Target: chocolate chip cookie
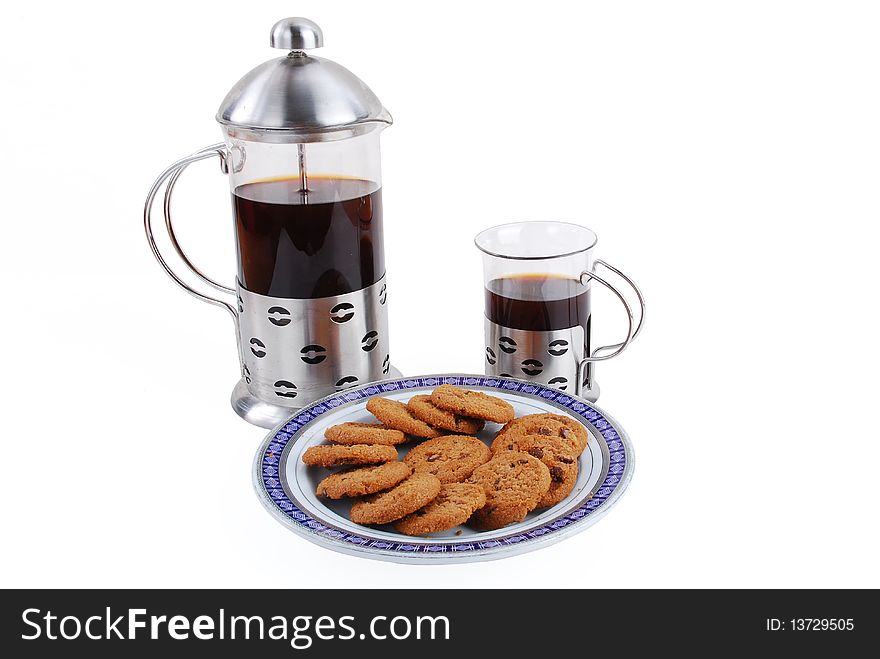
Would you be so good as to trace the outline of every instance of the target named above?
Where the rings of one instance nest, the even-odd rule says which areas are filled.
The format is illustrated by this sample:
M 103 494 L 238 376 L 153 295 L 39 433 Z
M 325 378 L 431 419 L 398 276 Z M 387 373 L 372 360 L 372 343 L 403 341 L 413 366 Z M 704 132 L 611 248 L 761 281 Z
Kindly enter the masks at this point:
M 514 409 L 510 404 L 499 398 L 477 391 L 466 390 L 447 384 L 443 384 L 435 389 L 431 395 L 431 401 L 435 406 L 459 415 L 500 423 L 506 423 L 514 419 Z
M 450 431 L 456 434 L 473 435 L 483 429 L 485 421 L 464 416 L 439 408 L 431 402 L 431 395 L 416 395 L 411 398 L 407 404 L 407 408 L 413 416 L 436 428 Z
M 492 445 L 493 453 L 502 450 L 508 450 L 502 438 L 532 435 L 555 436 L 568 442 L 577 449 L 578 456 L 586 449 L 589 435 L 585 427 L 574 419 L 566 416 L 548 413 L 541 413 L 524 416 L 509 422 L 498 433 Z
M 331 475 L 321 481 L 316 488 L 316 495 L 333 499 L 369 495 L 393 487 L 410 476 L 412 472 L 410 467 L 403 462 L 395 461 L 385 463 L 378 466 L 365 467 L 342 471 Z
M 397 445 L 407 441 L 406 435 L 399 430 L 388 428 L 382 424 L 346 422 L 342 424 L 332 426 L 326 430 L 324 436 L 327 440 L 337 444 L 347 445 L 358 444 L 385 445 Z
M 569 442 L 559 437 L 540 435 L 528 435 L 505 440 L 505 446 L 512 444 L 514 450 L 527 453 L 539 459 L 548 467 L 551 479 L 550 488 L 538 503 L 537 508 L 543 508 L 555 505 L 567 497 L 573 490 L 578 478 L 578 453 Z
M 435 498 L 440 493 L 441 483 L 436 476 L 426 473 L 415 473 L 392 489 L 370 496 L 353 504 L 351 508 L 350 515 L 352 521 L 359 524 L 385 524 L 399 519 L 423 507 Z
M 397 451 L 393 446 L 371 445 L 353 445 L 349 446 L 333 445 L 324 445 L 309 447 L 302 455 L 302 459 L 305 464 L 312 466 L 331 467 L 349 465 L 369 465 L 395 461 L 399 458 Z
M 522 452 L 506 451 L 499 453 L 487 463 L 477 468 L 467 482 L 482 485 L 486 498 L 486 505 L 474 513 L 468 524 L 476 530 L 485 531 L 501 528 L 509 524 L 522 521 L 530 511 L 535 508 L 550 488 L 551 478 L 548 467 L 534 456 Z
M 378 397 L 373 397 L 368 400 L 366 408 L 387 427 L 398 430 L 409 435 L 424 438 L 433 438 L 441 436 L 443 433 L 412 415 L 405 404 L 395 400 Z
M 436 475 L 443 484 L 465 481 L 477 467 L 489 461 L 492 454 L 484 442 L 472 436 L 448 435 L 439 438 L 428 440 L 414 447 L 404 458 L 404 462 L 410 466 L 414 473 L 430 473 Z
M 409 535 L 422 535 L 450 529 L 467 521 L 474 511 L 484 506 L 486 499 L 483 489 L 480 485 L 465 483 L 450 483 L 442 486 L 436 498 L 425 506 L 401 519 L 394 524 L 395 531 Z

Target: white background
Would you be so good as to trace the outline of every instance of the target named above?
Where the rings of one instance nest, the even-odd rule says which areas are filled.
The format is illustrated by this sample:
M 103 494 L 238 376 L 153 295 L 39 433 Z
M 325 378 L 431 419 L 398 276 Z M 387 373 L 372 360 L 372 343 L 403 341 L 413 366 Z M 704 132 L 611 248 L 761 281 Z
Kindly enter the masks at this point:
M 0 33 L 1 181 L 2 397 L 0 586 L 563 587 L 879 587 L 878 536 L 877 300 L 880 149 L 880 11 L 872 2 L 382 2 L 152 2 L 146 3 L 17 3 L 5 8 Z M 264 512 L 251 488 L 251 460 L 264 432 L 237 419 L 227 402 L 238 373 L 232 324 L 223 311 L 190 299 L 162 273 L 148 251 L 141 220 L 143 199 L 154 176 L 173 160 L 221 138 L 213 115 L 226 92 L 245 71 L 278 54 L 266 45 L 271 23 L 289 14 L 312 17 L 324 28 L 328 56 L 364 78 L 396 118 L 382 138 L 393 360 L 406 374 L 483 370 L 481 265 L 471 237 L 482 227 L 516 219 L 564 219 L 588 225 L 600 235 L 598 255 L 624 267 L 643 286 L 650 308 L 644 335 L 625 355 L 599 369 L 603 406 L 629 430 L 637 452 L 636 478 L 618 507 L 592 529 L 539 552 L 491 563 L 423 568 L 367 561 L 332 553 L 291 534 Z M 176 218 L 191 255 L 217 277 L 233 282 L 234 256 L 227 183 L 214 164 L 193 166 L 178 186 Z M 611 339 L 623 329 L 611 300 L 596 300 L 597 340 Z

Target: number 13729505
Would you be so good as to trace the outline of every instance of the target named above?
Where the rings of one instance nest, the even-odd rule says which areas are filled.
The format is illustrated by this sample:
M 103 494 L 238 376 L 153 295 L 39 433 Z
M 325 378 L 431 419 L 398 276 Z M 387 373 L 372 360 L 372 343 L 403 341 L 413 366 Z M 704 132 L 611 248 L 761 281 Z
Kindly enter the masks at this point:
M 768 618 L 766 621 L 766 631 L 850 631 L 854 630 L 854 618 L 794 618 L 786 620 L 775 618 Z

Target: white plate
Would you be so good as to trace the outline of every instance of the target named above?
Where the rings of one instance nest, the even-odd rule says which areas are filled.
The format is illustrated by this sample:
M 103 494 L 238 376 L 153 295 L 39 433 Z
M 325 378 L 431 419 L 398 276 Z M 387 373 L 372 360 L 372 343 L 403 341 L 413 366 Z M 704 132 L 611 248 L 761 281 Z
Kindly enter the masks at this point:
M 270 433 L 259 448 L 254 462 L 253 477 L 258 496 L 265 507 L 282 524 L 311 541 L 336 551 L 374 559 L 413 563 L 446 563 L 488 560 L 541 548 L 589 527 L 611 508 L 626 488 L 633 473 L 633 451 L 626 433 L 611 417 L 587 401 L 543 385 L 506 378 L 472 375 L 434 375 L 385 381 L 347 390 L 313 403 Z M 323 434 L 326 427 L 348 421 L 376 422 L 365 406 L 368 398 L 378 395 L 407 402 L 411 396 L 428 393 L 443 382 L 490 393 L 511 402 L 518 416 L 546 412 L 568 415 L 584 425 L 590 434 L 588 446 L 580 459 L 579 479 L 571 495 L 554 507 L 530 513 L 523 522 L 489 532 L 478 532 L 464 526 L 423 537 L 405 536 L 388 527 L 364 527 L 348 520 L 349 500 L 332 501 L 315 497 L 316 484 L 331 471 L 303 465 L 301 455 L 308 447 L 324 443 Z M 489 423 L 479 436 L 489 443 L 501 426 Z

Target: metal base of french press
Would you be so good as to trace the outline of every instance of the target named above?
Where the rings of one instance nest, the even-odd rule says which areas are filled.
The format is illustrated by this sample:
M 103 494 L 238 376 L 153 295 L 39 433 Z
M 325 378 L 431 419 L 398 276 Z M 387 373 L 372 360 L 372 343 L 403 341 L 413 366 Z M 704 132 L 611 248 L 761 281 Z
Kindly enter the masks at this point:
M 234 411 L 243 419 L 249 423 L 267 429 L 271 429 L 286 421 L 297 412 L 310 403 L 299 406 L 284 406 L 265 402 L 251 394 L 243 377 L 236 384 L 231 395 L 231 404 Z M 392 379 L 402 377 L 402 373 L 392 365 L 389 370 L 387 379 Z

